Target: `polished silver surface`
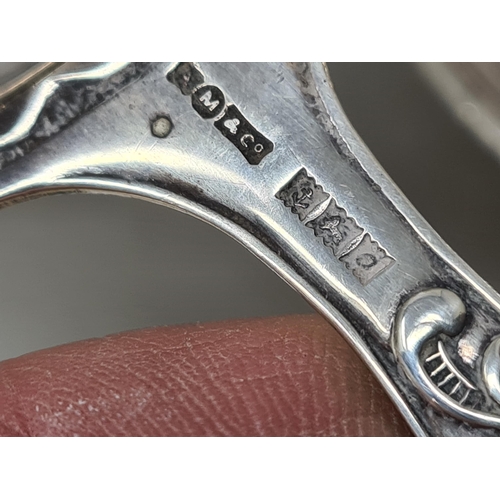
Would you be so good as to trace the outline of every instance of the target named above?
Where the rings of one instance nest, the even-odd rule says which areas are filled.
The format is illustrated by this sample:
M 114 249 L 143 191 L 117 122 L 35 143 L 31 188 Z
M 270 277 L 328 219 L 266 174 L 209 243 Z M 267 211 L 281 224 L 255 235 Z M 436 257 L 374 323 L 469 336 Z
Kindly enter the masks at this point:
M 486 350 L 484 355 L 483 364 L 483 375 L 484 383 L 490 395 L 494 400 L 495 402 L 500 404 L 500 337 L 493 340 Z
M 62 63 L 56 63 L 51 62 L 47 63 L 11 63 L 7 65 L 11 68 L 5 68 L 6 63 L 1 63 L 0 82 L 0 106 L 8 99 L 17 93 L 35 84 L 44 77 L 56 69 Z
M 123 63 L 106 63 L 101 65 L 80 71 L 51 75 L 39 82 L 34 88 L 24 108 L 20 113 L 19 118 L 8 132 L 0 136 L 0 148 L 4 148 L 12 144 L 20 141 L 26 137 L 35 124 L 47 102 L 50 98 L 64 82 L 91 81 L 105 78 L 112 75 L 127 65 Z
M 497 435 L 498 403 L 485 387 L 481 362 L 486 348 L 499 331 L 499 296 L 457 257 L 423 220 L 373 158 L 349 124 L 336 99 L 324 67 L 319 64 L 231 64 L 157 63 L 100 65 L 77 69 L 64 65 L 5 110 L 15 117 L 8 131 L 0 138 L 0 202 L 5 205 L 46 194 L 65 192 L 106 192 L 146 199 L 183 211 L 214 225 L 243 244 L 294 287 L 345 335 L 377 376 L 417 435 Z M 424 361 L 438 353 L 450 377 L 446 382 L 421 373 Z M 426 353 L 427 345 L 405 341 L 423 332 L 420 322 L 428 313 L 434 318 L 425 338 L 436 342 L 437 353 Z M 453 376 L 474 394 L 457 401 L 444 392 Z M 425 290 L 427 294 L 414 315 L 412 298 Z M 463 331 L 459 327 L 463 314 L 457 304 L 464 305 L 466 319 Z M 435 328 L 441 324 L 448 325 L 442 334 Z M 455 320 L 447 323 L 447 310 Z

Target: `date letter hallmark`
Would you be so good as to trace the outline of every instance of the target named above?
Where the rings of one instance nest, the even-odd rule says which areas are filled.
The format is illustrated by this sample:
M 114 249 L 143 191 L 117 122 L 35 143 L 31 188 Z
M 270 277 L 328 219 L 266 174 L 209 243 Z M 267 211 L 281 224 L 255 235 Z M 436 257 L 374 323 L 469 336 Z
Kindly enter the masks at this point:
M 227 104 L 223 93 L 217 86 L 205 84 L 205 78 L 201 71 L 192 63 L 183 62 L 178 64 L 167 75 L 167 80 L 179 88 L 182 94 L 187 96 L 191 95 L 192 105 L 195 111 L 204 119 L 215 119 L 214 125 L 242 154 L 251 165 L 258 165 L 274 148 L 273 143 L 253 127 L 234 104 Z
M 349 217 L 344 209 L 338 206 L 332 196 L 324 191 L 322 187 L 317 184 L 314 178 L 308 175 L 306 169 L 302 168 L 292 179 L 277 192 L 275 196 L 279 199 L 308 227 L 314 230 L 314 234 L 323 240 L 324 245 L 332 249 L 333 253 L 353 274 L 360 282 L 364 286 L 394 264 L 395 260 L 366 232 L 363 237 L 364 231 L 353 218 Z

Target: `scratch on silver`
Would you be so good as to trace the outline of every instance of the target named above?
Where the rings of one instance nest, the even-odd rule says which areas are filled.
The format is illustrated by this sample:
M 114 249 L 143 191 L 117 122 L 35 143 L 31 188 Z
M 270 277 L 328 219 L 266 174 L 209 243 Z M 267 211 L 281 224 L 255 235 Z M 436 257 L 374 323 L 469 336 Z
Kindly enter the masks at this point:
M 30 131 L 35 124 L 38 117 L 48 99 L 55 93 L 61 83 L 70 81 L 85 80 L 98 80 L 106 78 L 126 67 L 128 63 L 118 62 L 116 63 L 104 63 L 86 70 L 49 76 L 36 85 L 28 99 L 24 108 L 14 126 L 6 133 L 0 136 L 0 149 L 17 142 L 27 137 Z

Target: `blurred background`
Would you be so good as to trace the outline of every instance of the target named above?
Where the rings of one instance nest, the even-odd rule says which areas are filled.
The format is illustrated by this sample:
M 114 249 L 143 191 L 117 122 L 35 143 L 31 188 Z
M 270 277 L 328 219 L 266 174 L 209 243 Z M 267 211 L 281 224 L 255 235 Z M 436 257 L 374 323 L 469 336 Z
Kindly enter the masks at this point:
M 311 308 L 279 278 L 236 242 L 212 227 L 183 214 L 145 202 L 111 196 L 67 195 L 42 198 L 0 210 L 0 359 L 67 342 L 148 326 L 310 312 Z M 462 88 L 453 93 L 454 80 L 436 76 L 435 67 L 388 63 L 331 63 L 329 69 L 337 95 L 353 125 L 380 162 L 417 208 L 452 248 L 495 288 L 500 291 L 500 266 L 497 262 L 499 246 L 497 216 L 500 212 L 500 161 L 486 141 L 471 133 L 471 117 L 479 115 L 472 98 L 459 110 L 449 106 L 453 96 L 468 99 Z M 0 63 L 0 85 L 25 69 L 29 63 Z M 469 89 L 478 89 L 481 84 L 472 82 Z

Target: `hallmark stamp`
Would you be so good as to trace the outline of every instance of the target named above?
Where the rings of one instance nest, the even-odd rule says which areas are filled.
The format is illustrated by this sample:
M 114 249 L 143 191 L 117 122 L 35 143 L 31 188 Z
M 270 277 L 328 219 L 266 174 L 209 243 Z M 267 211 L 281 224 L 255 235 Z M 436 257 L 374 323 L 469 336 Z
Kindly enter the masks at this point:
M 318 185 L 315 179 L 307 173 L 306 168 L 301 168 L 298 173 L 276 193 L 275 197 L 281 200 L 294 214 L 298 215 L 300 221 L 308 227 L 314 230 L 315 236 L 321 238 L 325 246 L 331 248 L 335 256 L 340 259 L 360 282 L 364 286 L 394 264 L 395 260 L 359 226 L 353 217 L 349 217 L 345 209 L 338 206 L 334 198 L 323 190 L 322 186 Z
M 200 70 L 198 70 L 194 64 L 189 62 L 184 62 L 177 65 L 172 71 L 167 74 L 167 80 L 177 86 L 183 95 L 187 96 L 191 94 L 196 88 L 204 83 L 204 77 Z
M 362 285 L 365 285 L 392 265 L 395 261 L 392 257 L 388 256 L 385 250 L 379 246 L 377 242 L 372 240 L 369 234 L 365 234 L 360 243 L 350 252 L 340 258 L 340 261 L 344 263 L 348 269 L 352 271 L 354 275 L 358 278 Z
M 234 104 L 226 104 L 226 100 L 222 90 L 213 85 L 206 85 L 204 76 L 194 63 L 183 62 L 175 66 L 166 76 L 167 80 L 177 86 L 183 95 L 190 96 L 194 110 L 204 119 L 216 119 L 214 125 L 241 153 L 250 165 L 258 165 L 264 157 L 273 151 L 275 145 L 262 134 L 248 121 Z
M 255 129 L 242 114 L 235 105 L 232 104 L 227 106 L 225 113 L 221 118 L 214 122 L 215 127 L 240 151 L 250 164 L 254 165 L 258 165 L 263 158 L 272 151 L 274 147 L 272 142 Z
M 359 227 L 353 218 L 349 217 L 344 209 L 337 206 L 336 202 L 332 199 L 328 206 L 321 216 L 307 223 L 306 226 L 311 227 L 314 231 L 315 235 L 322 238 L 325 245 L 332 248 L 333 252 L 336 257 L 340 257 L 349 250 L 363 233 L 363 229 Z
M 298 215 L 300 220 L 303 221 L 316 211 L 315 209 L 322 206 L 330 197 L 321 187 L 317 185 L 313 177 L 307 175 L 306 169 L 302 168 L 275 196 L 284 202 L 285 206 L 291 208 L 292 213 Z
M 207 85 L 200 87 L 192 93 L 192 106 L 203 119 L 212 119 L 217 117 L 225 108 L 225 99 L 223 93 L 219 88 L 211 85 Z

